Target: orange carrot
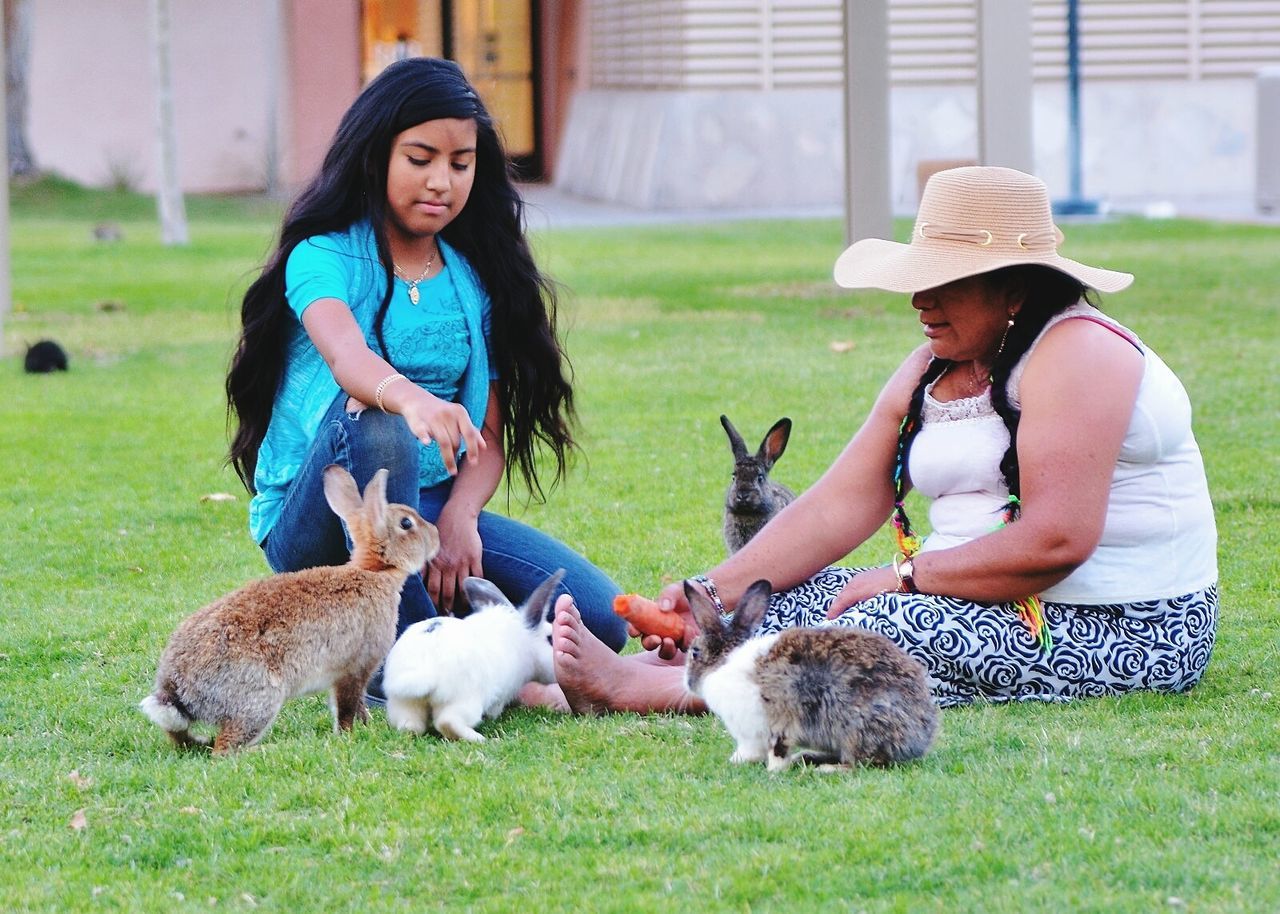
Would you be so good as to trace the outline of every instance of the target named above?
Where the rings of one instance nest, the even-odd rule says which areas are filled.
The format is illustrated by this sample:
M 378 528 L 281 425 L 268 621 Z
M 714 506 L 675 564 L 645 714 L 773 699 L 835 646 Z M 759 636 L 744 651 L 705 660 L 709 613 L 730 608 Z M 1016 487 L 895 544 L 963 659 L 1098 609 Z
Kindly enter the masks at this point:
M 613 608 L 616 614 L 625 619 L 643 635 L 653 635 L 678 641 L 684 636 L 684 623 L 678 613 L 662 611 L 656 602 L 637 594 L 624 594 L 614 597 Z

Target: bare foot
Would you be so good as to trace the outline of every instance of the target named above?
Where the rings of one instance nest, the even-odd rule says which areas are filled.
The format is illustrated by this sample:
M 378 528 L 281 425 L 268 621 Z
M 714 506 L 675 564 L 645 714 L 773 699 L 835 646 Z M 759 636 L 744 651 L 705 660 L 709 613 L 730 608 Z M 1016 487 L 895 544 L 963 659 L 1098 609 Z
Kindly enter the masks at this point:
M 586 628 L 571 597 L 564 595 L 557 600 L 552 637 L 553 651 L 557 680 L 571 709 L 578 714 L 596 714 L 608 711 L 632 711 L 645 712 L 671 710 L 692 713 L 703 713 L 706 707 L 685 689 L 683 663 L 660 662 L 647 655 L 620 656 L 597 638 Z
M 518 695 L 518 703 L 526 707 L 541 707 L 560 713 L 567 713 L 572 710 L 561 688 L 555 683 L 548 685 L 534 682 L 530 682 L 521 689 Z

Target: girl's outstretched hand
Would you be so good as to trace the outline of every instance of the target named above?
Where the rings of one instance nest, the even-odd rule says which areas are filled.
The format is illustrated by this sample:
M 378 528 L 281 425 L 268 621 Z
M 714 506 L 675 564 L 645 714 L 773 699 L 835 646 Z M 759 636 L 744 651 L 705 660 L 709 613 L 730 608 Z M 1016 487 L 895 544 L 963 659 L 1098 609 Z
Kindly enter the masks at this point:
M 456 456 L 459 447 L 465 442 L 467 460 L 474 462 L 486 445 L 479 430 L 473 424 L 465 408 L 459 404 L 442 400 L 415 386 L 416 392 L 407 398 L 399 411 L 416 437 L 425 445 L 434 442 L 438 444 L 443 463 L 450 475 L 456 475 L 458 471 Z

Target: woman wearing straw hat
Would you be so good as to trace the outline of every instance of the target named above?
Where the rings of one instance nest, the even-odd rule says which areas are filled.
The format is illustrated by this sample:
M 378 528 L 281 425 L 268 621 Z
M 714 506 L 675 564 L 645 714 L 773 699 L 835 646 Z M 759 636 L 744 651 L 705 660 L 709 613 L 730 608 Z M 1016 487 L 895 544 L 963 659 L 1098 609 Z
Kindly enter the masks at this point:
M 908 292 L 926 340 L 889 379 L 865 422 L 827 472 L 738 553 L 692 580 L 729 611 L 751 582 L 766 577 L 775 589 L 761 632 L 802 625 L 851 625 L 882 631 L 926 666 L 936 701 L 944 707 L 979 700 L 1057 700 L 1137 690 L 1184 691 L 1199 681 L 1213 646 L 1217 615 L 1216 531 L 1202 462 L 1190 425 L 1191 407 L 1178 378 L 1131 332 L 1095 308 L 1096 292 L 1119 292 L 1134 277 L 1063 258 L 1044 183 L 1031 176 L 1005 168 L 973 167 L 939 172 L 927 183 L 910 243 L 860 240 L 837 260 L 834 277 L 841 286 Z M 567 597 L 558 605 L 554 639 L 560 684 L 576 710 L 701 709 L 682 687 L 680 644 L 646 637 L 644 654 L 621 658 L 589 636 Z M 890 564 L 858 570 L 830 566 L 877 532 L 890 517 L 900 549 Z M 902 501 L 912 486 L 930 499 L 930 535 L 919 539 Z M 659 602 L 688 616 L 682 583 L 665 588 Z

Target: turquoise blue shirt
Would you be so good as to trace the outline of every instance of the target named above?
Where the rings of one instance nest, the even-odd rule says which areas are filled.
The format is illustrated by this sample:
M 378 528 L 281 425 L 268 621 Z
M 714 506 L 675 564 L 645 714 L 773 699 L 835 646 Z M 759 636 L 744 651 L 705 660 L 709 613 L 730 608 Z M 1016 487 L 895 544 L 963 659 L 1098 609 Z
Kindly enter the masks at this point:
M 287 487 L 301 468 L 324 417 L 342 390 L 300 322 L 304 309 L 319 299 L 334 298 L 347 303 L 371 348 L 379 352 L 372 326 L 386 287 L 386 276 L 369 222 L 360 222 L 343 232 L 308 238 L 291 251 L 285 270 L 286 296 L 293 318 L 287 332 L 285 367 L 267 431 L 259 451 L 254 480 L 257 493 L 249 505 L 250 534 L 261 544 L 277 521 Z M 420 303 L 411 305 L 405 284 L 398 279 L 383 326 L 387 358 L 398 371 L 439 398 L 463 404 L 476 427 L 482 427 L 492 374 L 488 355 L 491 302 L 467 261 L 442 239 L 437 239 L 445 265 L 441 274 L 419 285 Z M 421 449 L 420 487 L 431 487 L 449 478 L 435 443 Z

